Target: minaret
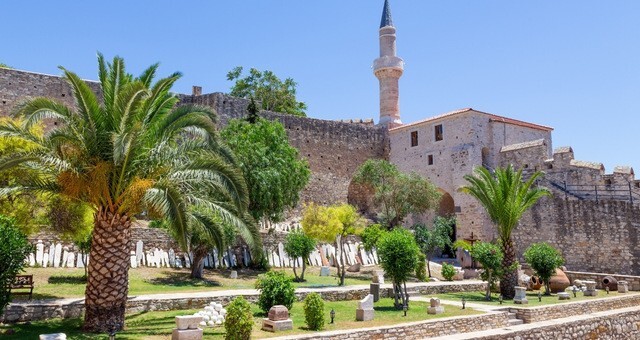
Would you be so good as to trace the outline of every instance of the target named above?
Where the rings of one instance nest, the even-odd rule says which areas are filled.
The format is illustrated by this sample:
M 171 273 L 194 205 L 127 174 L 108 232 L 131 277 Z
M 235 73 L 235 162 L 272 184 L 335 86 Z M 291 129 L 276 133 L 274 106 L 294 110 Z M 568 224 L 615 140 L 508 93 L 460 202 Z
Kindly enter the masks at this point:
M 386 125 L 391 128 L 401 125 L 399 106 L 399 79 L 403 73 L 404 63 L 402 59 L 396 56 L 396 29 L 393 24 L 388 0 L 385 0 L 379 32 L 380 40 L 380 57 L 375 60 L 373 67 L 375 76 L 379 79 L 380 89 L 380 117 L 379 124 Z

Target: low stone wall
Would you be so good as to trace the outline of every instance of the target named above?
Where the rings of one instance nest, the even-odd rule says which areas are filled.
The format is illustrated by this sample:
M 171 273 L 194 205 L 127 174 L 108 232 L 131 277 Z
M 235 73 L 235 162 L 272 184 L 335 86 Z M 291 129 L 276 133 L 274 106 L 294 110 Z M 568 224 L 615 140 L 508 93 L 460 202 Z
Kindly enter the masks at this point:
M 473 339 L 492 340 L 528 340 L 551 339 L 640 339 L 640 310 L 634 308 L 624 310 L 604 316 L 600 316 L 572 321 L 571 320 L 562 323 L 517 331 L 513 331 L 506 334 L 500 334 L 475 338 Z
M 640 306 L 640 294 L 629 295 L 589 301 L 581 301 L 565 303 L 550 306 L 546 306 L 526 308 L 512 308 L 516 313 L 517 318 L 522 320 L 526 323 L 531 323 L 562 318 L 610 310 L 626 308 L 629 307 Z
M 483 315 L 474 316 L 452 317 L 426 321 L 415 322 L 398 325 L 382 326 L 372 328 L 327 332 L 321 334 L 299 335 L 277 338 L 278 340 L 299 339 L 335 340 L 348 339 L 421 339 L 429 337 L 457 334 L 475 331 L 498 328 L 507 326 L 508 322 L 508 317 L 506 312 L 490 312 Z
M 592 280 L 596 282 L 598 289 L 605 289 L 602 285 L 602 281 L 605 277 L 610 276 L 614 277 L 618 281 L 624 280 L 628 282 L 629 290 L 640 291 L 640 276 L 636 276 L 616 274 L 608 274 L 585 272 L 565 271 L 565 273 L 569 279 L 572 283 L 576 280 Z
M 259 295 L 255 290 L 238 290 L 237 292 L 229 291 L 220 291 L 216 292 L 163 294 L 135 297 L 130 297 L 127 303 L 127 313 L 137 313 L 147 311 L 158 311 L 181 310 L 202 308 L 214 301 L 226 305 L 237 296 L 242 296 L 250 302 L 256 302 Z M 58 300 L 49 300 L 12 303 L 7 306 L 0 321 L 9 323 L 42 320 L 54 318 L 71 318 L 80 317 L 84 311 L 84 299 L 62 299 Z M 329 288 L 309 289 L 301 288 L 296 290 L 296 297 L 300 302 L 311 292 L 318 292 L 325 301 L 360 300 L 369 294 L 369 288 L 365 286 L 355 286 L 351 288 Z M 410 284 L 407 288 L 407 293 L 434 294 L 449 292 L 474 291 L 481 291 L 485 289 L 485 283 L 468 282 L 464 283 L 453 282 L 451 283 L 438 283 Z M 387 284 L 380 291 L 381 297 L 389 297 L 393 295 L 392 286 Z

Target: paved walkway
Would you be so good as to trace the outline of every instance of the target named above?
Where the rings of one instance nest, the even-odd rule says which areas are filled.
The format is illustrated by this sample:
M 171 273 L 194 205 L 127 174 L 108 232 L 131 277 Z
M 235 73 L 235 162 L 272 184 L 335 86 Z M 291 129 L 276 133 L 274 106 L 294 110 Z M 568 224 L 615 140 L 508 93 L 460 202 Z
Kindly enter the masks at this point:
M 229 290 L 218 290 L 195 292 L 180 292 L 164 294 L 130 295 L 128 300 L 134 302 L 152 300 L 167 300 L 197 298 L 215 298 L 225 296 L 250 296 L 260 294 L 256 289 L 231 289 Z M 42 300 L 20 301 L 11 302 L 12 304 L 24 306 L 35 305 L 57 305 L 76 304 L 84 302 L 84 298 L 66 298 L 62 299 L 50 299 Z M 337 293 L 358 290 L 368 290 L 370 285 L 350 285 L 348 286 L 310 288 L 296 288 L 296 293 L 323 292 L 335 292 Z M 481 284 L 484 282 L 478 280 L 463 280 L 465 281 L 442 282 L 408 283 L 406 288 L 451 286 L 452 285 L 461 286 Z M 381 289 L 392 288 L 391 284 L 386 283 L 381 285 Z

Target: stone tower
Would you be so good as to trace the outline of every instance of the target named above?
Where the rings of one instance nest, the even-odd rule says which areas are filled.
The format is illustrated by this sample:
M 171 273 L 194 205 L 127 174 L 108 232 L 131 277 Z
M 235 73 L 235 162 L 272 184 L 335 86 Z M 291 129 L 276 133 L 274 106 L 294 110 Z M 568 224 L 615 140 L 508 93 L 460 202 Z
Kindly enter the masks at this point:
M 375 76 L 379 79 L 380 95 L 380 117 L 379 124 L 388 126 L 390 128 L 402 125 L 399 108 L 399 79 L 403 73 L 404 63 L 402 59 L 396 56 L 396 29 L 393 24 L 388 0 L 385 0 L 379 32 L 380 40 L 380 57 L 375 60 L 373 67 Z

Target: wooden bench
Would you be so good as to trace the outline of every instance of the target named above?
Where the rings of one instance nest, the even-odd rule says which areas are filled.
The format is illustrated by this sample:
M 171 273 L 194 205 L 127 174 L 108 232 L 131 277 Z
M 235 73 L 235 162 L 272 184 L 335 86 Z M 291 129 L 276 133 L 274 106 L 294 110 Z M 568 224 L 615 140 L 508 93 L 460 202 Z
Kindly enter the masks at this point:
M 33 275 L 17 275 L 14 280 L 10 287 L 10 293 L 14 295 L 29 295 L 29 300 L 31 300 L 34 286 L 33 281 Z M 29 289 L 29 291 L 21 291 L 15 292 L 16 289 L 23 290 Z

